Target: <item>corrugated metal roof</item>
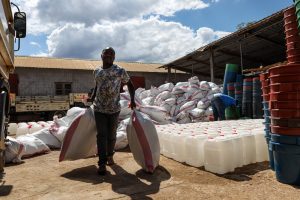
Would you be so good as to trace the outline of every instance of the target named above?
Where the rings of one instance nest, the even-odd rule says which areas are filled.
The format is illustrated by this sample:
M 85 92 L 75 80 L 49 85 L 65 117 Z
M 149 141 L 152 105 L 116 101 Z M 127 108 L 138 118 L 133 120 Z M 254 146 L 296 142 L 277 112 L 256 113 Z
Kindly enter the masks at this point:
M 213 52 L 214 70 L 214 76 L 217 78 L 222 78 L 224 74 L 226 63 L 234 63 L 242 65 L 242 69 L 256 68 L 254 67 L 264 66 L 279 62 L 284 62 L 286 58 L 285 36 L 284 29 L 283 13 L 285 9 L 284 9 L 253 24 L 235 32 L 202 47 L 184 56 L 162 66 L 167 69 L 168 67 L 188 72 L 194 71 L 192 73 L 205 75 L 209 76 L 211 73 L 210 64 L 211 52 Z
M 71 59 L 61 58 L 39 57 L 19 56 L 15 56 L 15 64 L 16 68 L 36 68 L 59 69 L 66 69 L 89 70 L 93 70 L 97 67 L 101 65 L 101 61 L 99 60 L 89 60 Z M 163 73 L 167 73 L 167 70 L 160 68 L 161 64 L 146 63 L 124 62 L 115 62 L 115 64 L 119 65 L 125 69 L 126 71 L 137 72 L 150 72 Z

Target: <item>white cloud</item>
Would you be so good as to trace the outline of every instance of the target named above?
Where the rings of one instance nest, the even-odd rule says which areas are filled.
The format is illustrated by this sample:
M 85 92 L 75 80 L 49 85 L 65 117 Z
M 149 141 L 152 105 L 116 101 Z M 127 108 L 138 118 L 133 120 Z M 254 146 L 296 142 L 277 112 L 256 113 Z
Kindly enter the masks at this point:
M 38 46 L 36 47 L 41 48 L 41 45 L 36 42 L 31 42 L 29 43 L 33 46 Z
M 189 10 L 204 9 L 210 5 L 202 0 L 112 0 L 90 0 L 88 1 L 76 0 L 63 1 L 59 0 L 18 0 L 21 9 L 27 13 L 28 23 L 27 29 L 29 34 L 38 35 L 42 33 L 48 35 L 47 39 L 48 53 L 40 52 L 33 56 L 39 56 L 43 55 L 47 56 L 76 58 L 99 59 L 99 54 L 102 48 L 109 46 L 113 46 L 116 50 L 118 60 L 123 61 L 158 62 L 165 63 L 184 55 L 187 52 L 198 48 L 206 44 L 227 34 L 226 32 L 215 31 L 209 28 L 204 27 L 197 30 L 194 30 L 179 23 L 162 21 L 160 16 L 171 16 L 182 10 Z M 214 3 L 220 0 L 213 0 Z
M 47 42 L 50 56 L 57 57 L 65 57 L 90 58 L 99 59 L 99 55 L 102 49 L 107 46 L 111 46 L 115 48 L 117 53 L 117 59 L 123 61 L 158 62 L 167 62 L 184 55 L 186 51 L 198 48 L 203 45 L 208 43 L 227 33 L 223 32 L 215 32 L 209 28 L 201 28 L 196 32 L 189 28 L 178 23 L 161 21 L 158 17 L 152 17 L 146 20 L 138 19 L 134 19 L 122 22 L 96 24 L 92 27 L 86 27 L 82 24 L 66 24 L 64 27 L 54 30 L 48 38 Z

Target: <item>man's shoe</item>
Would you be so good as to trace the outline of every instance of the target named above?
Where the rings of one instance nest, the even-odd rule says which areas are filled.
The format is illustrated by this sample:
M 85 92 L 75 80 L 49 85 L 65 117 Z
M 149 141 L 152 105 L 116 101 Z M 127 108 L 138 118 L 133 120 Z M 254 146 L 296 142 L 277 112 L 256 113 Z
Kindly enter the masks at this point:
M 109 156 L 107 159 L 107 165 L 109 165 L 110 166 L 115 164 L 115 163 L 112 156 Z
M 105 175 L 107 171 L 106 170 L 106 166 L 105 165 L 101 165 L 101 167 L 100 165 L 97 171 L 98 174 L 103 176 L 104 175 Z

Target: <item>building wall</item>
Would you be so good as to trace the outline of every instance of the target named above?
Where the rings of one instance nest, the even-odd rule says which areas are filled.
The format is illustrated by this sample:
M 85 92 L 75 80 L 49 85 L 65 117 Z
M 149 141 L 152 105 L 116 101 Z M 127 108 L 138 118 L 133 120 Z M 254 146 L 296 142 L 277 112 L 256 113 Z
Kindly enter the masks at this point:
M 19 96 L 55 95 L 55 82 L 72 82 L 72 92 L 89 92 L 94 86 L 94 81 L 92 71 L 86 70 L 76 70 L 54 69 L 47 69 L 25 68 L 16 68 L 15 73 L 18 74 L 19 80 L 19 84 L 18 88 L 19 92 Z M 129 76 L 140 76 L 145 77 L 145 88 L 148 89 L 152 86 L 156 86 L 157 87 L 165 83 L 168 77 L 168 73 L 163 73 L 143 72 L 145 73 L 137 72 L 129 72 Z M 176 74 L 176 76 L 173 72 L 170 76 L 170 81 L 174 83 L 179 82 L 187 81 L 191 76 L 191 74 Z M 198 76 L 200 80 L 205 80 L 209 81 L 211 79 L 208 77 L 204 77 Z

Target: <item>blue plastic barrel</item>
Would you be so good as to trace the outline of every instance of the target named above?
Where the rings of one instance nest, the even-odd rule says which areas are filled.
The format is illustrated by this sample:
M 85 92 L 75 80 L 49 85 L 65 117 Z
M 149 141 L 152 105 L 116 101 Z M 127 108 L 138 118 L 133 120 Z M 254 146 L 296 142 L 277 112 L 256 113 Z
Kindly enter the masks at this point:
M 252 78 L 245 78 L 243 81 L 243 92 L 242 109 L 242 115 L 245 117 L 250 118 L 254 117 L 252 115 L 252 106 L 253 108 L 252 102 L 252 98 L 253 94 L 252 89 L 253 87 Z
M 269 165 L 272 170 L 275 171 L 274 158 L 273 151 L 273 147 L 270 141 L 271 141 L 270 137 L 266 137 L 266 141 L 268 146 L 269 160 Z
M 259 119 L 263 118 L 262 105 L 262 94 L 261 83 L 259 79 L 259 77 L 254 77 L 253 80 L 253 86 L 252 90 L 253 92 L 252 96 L 253 110 L 253 118 L 255 119 Z
M 300 146 L 296 145 L 291 145 L 273 142 L 271 139 L 271 143 L 273 150 L 274 162 L 276 177 L 278 181 L 283 183 L 295 185 L 300 185 Z
M 228 95 L 232 97 L 233 98 L 235 98 L 235 90 L 234 83 L 227 83 L 227 87 Z
M 227 84 L 228 83 L 236 82 L 236 77 L 238 73 L 239 75 L 240 71 L 240 67 L 236 64 L 226 64 L 226 67 L 224 77 L 223 90 L 223 94 L 224 94 L 228 95 Z

